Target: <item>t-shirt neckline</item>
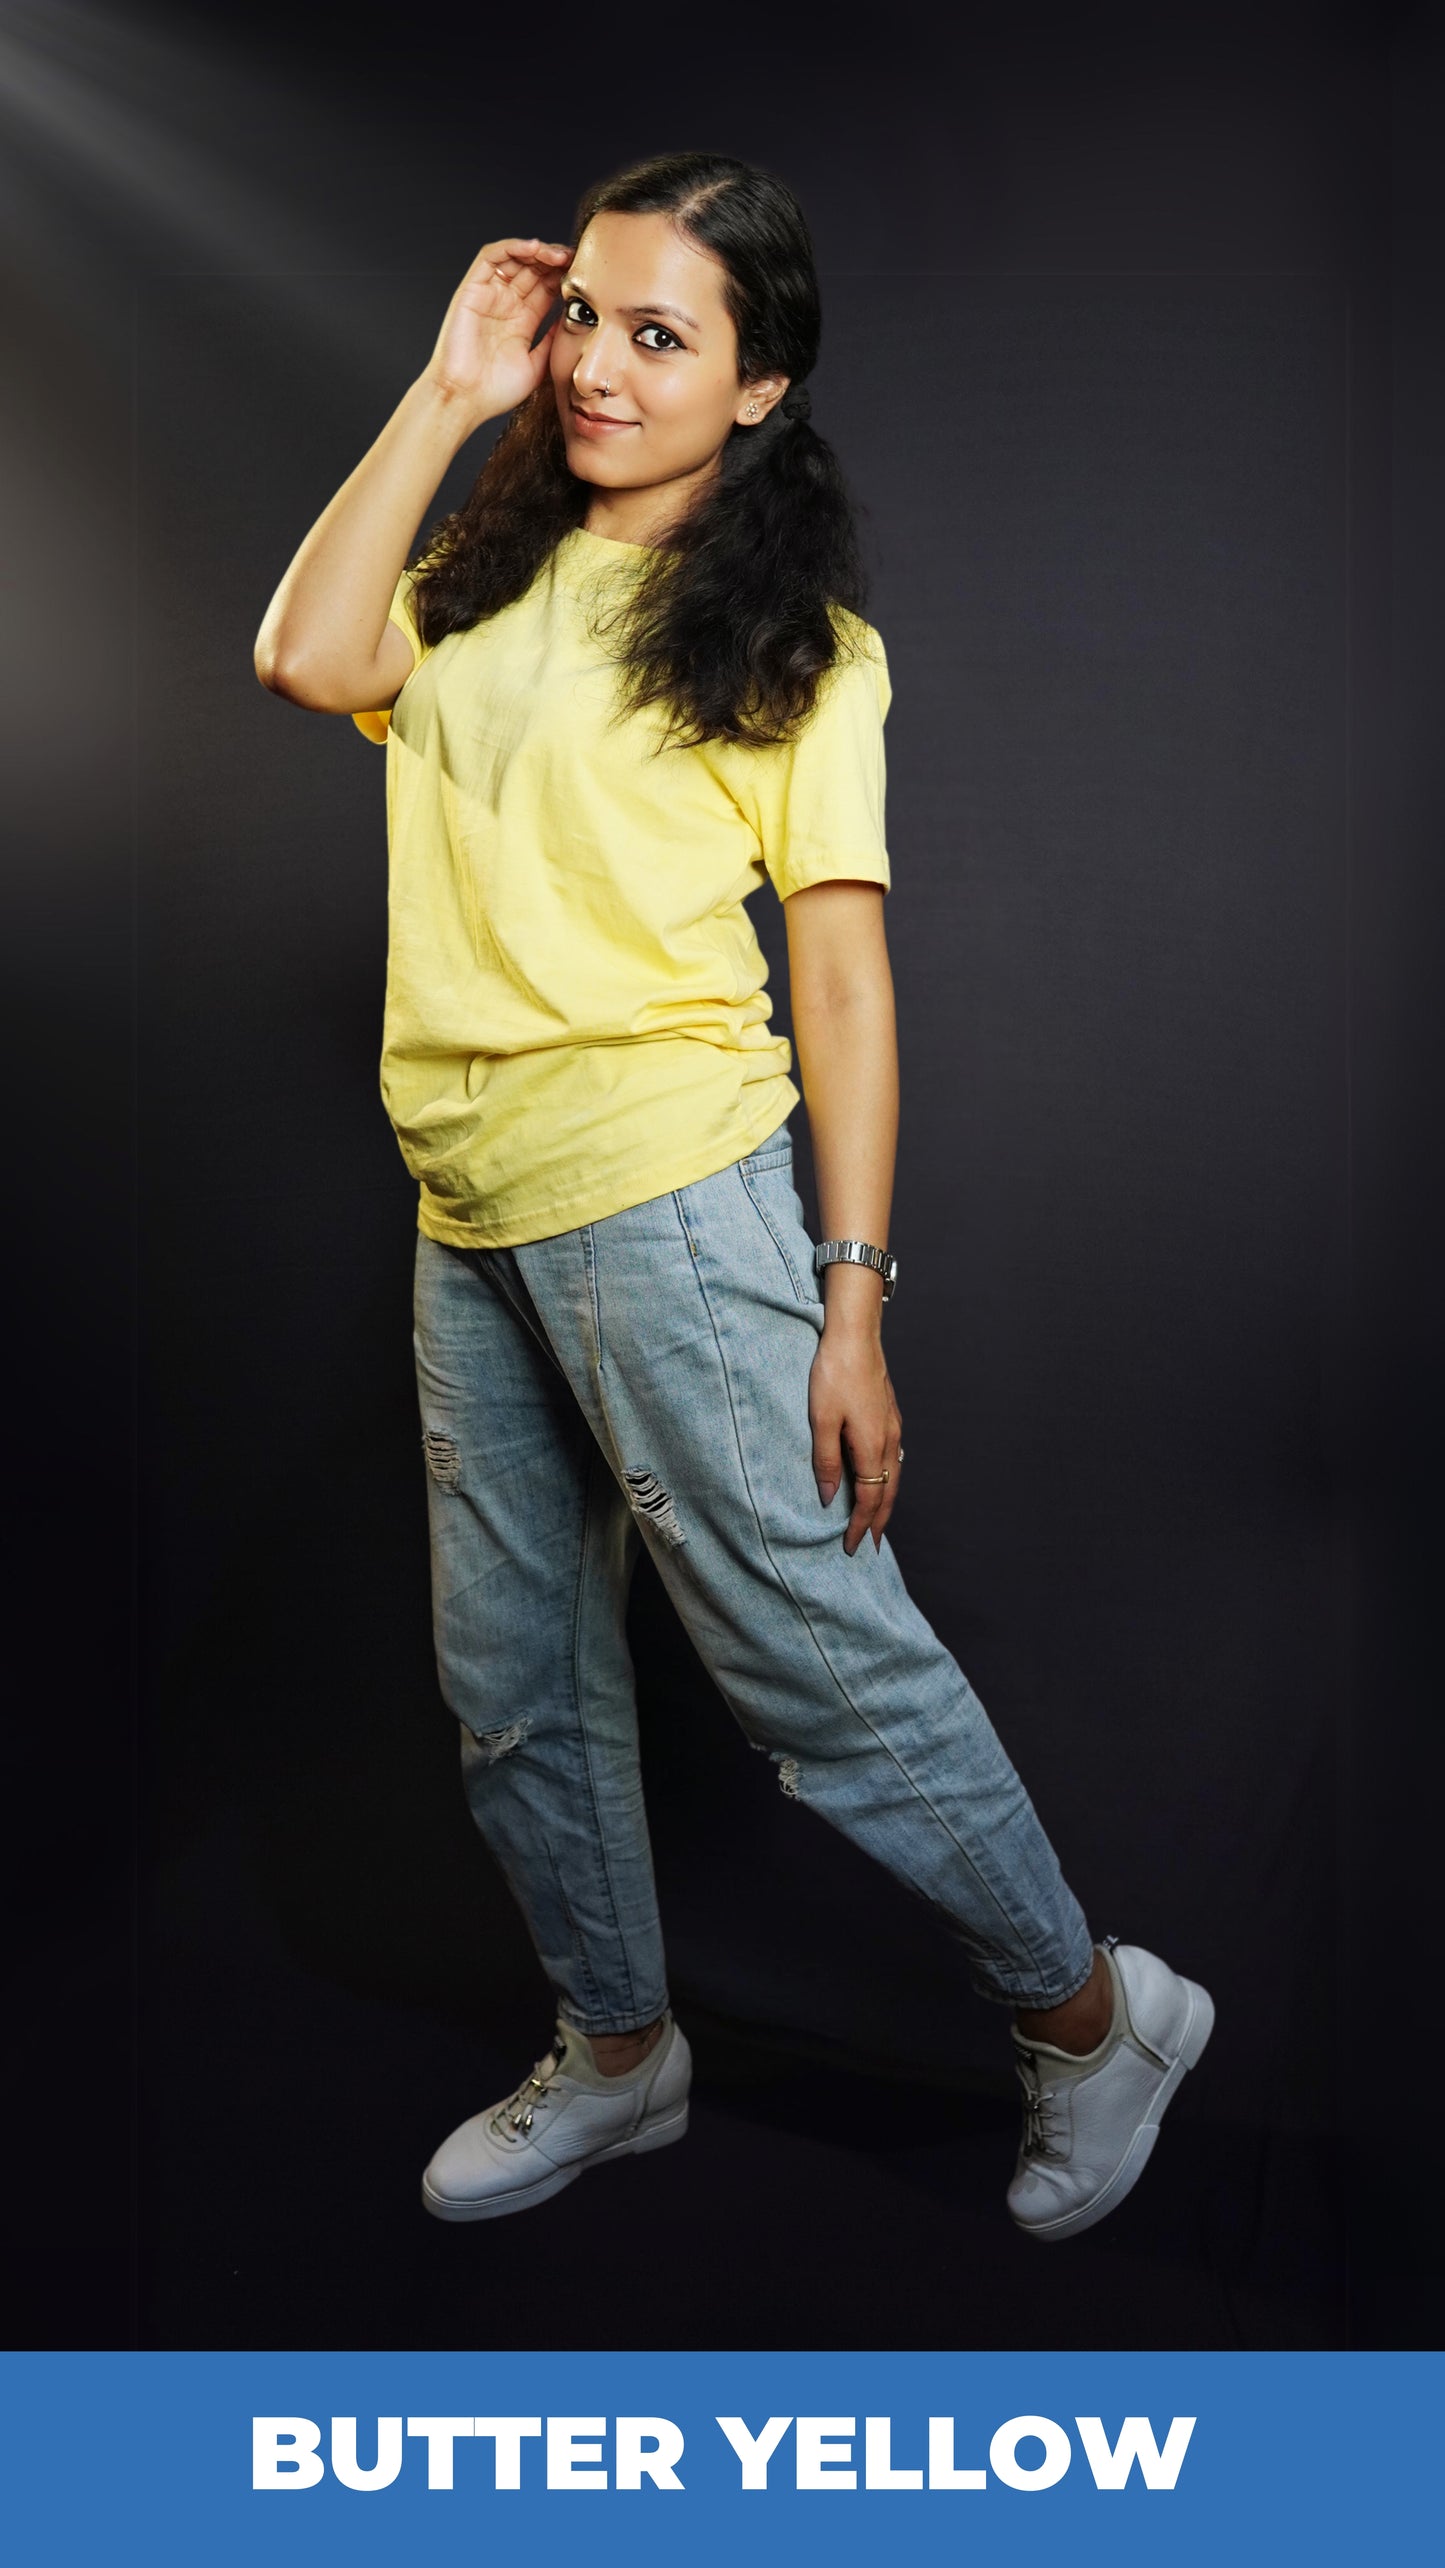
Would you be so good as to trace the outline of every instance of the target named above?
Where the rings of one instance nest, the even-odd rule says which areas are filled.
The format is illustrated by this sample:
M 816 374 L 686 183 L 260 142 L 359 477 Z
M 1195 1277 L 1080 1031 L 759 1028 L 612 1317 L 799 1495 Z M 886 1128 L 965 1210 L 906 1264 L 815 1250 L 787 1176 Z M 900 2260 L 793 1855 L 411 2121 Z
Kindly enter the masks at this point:
M 653 548 L 629 542 L 625 539 L 607 538 L 583 526 L 573 529 L 573 535 L 595 545 L 600 545 L 613 552 L 628 551 L 638 553 L 643 553 Z

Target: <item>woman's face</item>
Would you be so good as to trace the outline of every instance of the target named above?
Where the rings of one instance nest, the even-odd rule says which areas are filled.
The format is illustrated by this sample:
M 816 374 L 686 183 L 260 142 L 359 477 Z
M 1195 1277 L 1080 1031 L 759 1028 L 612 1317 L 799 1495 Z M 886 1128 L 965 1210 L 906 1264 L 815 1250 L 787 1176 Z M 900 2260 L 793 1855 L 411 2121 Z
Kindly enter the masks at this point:
M 563 310 L 551 344 L 550 368 L 570 469 L 577 478 L 607 490 L 637 489 L 712 472 L 734 423 L 757 424 L 787 389 L 787 377 L 773 374 L 745 387 L 738 381 L 736 332 L 723 300 L 724 269 L 715 258 L 689 244 L 667 215 L 603 212 L 590 221 L 559 286 Z

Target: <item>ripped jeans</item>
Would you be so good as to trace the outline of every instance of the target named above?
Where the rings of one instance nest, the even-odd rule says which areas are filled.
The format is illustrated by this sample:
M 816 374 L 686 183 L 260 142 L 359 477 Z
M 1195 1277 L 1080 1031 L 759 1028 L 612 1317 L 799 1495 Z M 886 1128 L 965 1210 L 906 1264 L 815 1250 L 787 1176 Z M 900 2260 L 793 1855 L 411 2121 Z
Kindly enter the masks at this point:
M 463 1251 L 418 1238 L 414 1334 L 428 1483 L 435 1646 L 443 1695 L 459 1722 L 468 1806 L 516 1897 L 564 2018 L 591 2035 L 645 2027 L 670 2003 L 640 1773 L 625 1601 L 639 1543 L 645 1543 L 705 1668 L 749 1739 L 776 1761 L 782 1786 L 921 1894 L 967 1949 L 974 1988 L 1009 2005 L 1046 2009 L 1078 1991 L 1094 1966 L 1091 1934 L 1026 1793 L 967 1678 L 907 1593 L 888 1535 L 844 1553 L 852 1479 L 823 1507 L 813 1472 L 807 1385 L 824 1318 L 785 1124 L 744 1159 L 703 1180 L 559 1235 L 511 1248 Z

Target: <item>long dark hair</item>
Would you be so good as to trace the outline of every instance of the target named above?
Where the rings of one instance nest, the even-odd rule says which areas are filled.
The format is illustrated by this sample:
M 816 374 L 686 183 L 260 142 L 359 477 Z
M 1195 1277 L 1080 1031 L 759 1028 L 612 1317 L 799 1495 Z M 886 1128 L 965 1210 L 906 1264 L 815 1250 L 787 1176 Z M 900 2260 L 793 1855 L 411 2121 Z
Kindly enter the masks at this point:
M 724 267 L 724 302 L 735 326 L 740 381 L 777 371 L 790 377 L 789 391 L 757 427 L 734 426 L 723 449 L 720 471 L 643 560 L 606 627 L 626 708 L 667 707 L 666 738 L 688 746 L 715 737 L 763 746 L 787 737 L 812 711 L 822 676 L 858 639 L 834 610 L 862 616 L 866 594 L 852 506 L 834 451 L 810 424 L 806 378 L 815 364 L 822 330 L 812 242 L 798 202 L 783 181 L 742 161 L 716 153 L 688 152 L 652 157 L 592 186 L 578 203 L 573 240 L 598 212 L 664 213 Z M 546 377 L 508 421 L 464 506 L 438 524 L 420 546 L 414 606 L 427 644 L 472 626 L 524 594 L 561 539 L 584 522 L 591 487 L 570 473 L 551 377 Z

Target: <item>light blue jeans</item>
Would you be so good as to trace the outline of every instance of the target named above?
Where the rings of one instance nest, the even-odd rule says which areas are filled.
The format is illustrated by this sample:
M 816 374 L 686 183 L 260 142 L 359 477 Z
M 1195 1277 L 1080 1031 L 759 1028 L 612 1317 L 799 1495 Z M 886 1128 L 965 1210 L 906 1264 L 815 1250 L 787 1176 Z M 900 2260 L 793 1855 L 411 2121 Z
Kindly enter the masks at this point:
M 987 1997 L 1036 2010 L 1064 2002 L 1093 1969 L 1091 1933 L 1025 1791 L 966 1676 L 908 1595 L 888 1536 L 843 1551 L 852 1498 L 849 1474 L 825 1508 L 813 1474 L 807 1384 L 824 1319 L 786 1126 L 724 1171 L 601 1220 L 516 1248 L 468 1251 L 418 1239 L 414 1335 L 428 1484 L 435 1644 L 443 1696 L 459 1721 L 468 1806 L 515 1895 L 564 2017 L 591 2035 L 645 2027 L 670 2003 L 640 1773 L 625 1601 L 639 1543 L 646 1543 L 695 1649 L 748 1738 L 777 1762 L 781 1785 L 924 1897 L 967 1948 L 974 1987 Z

